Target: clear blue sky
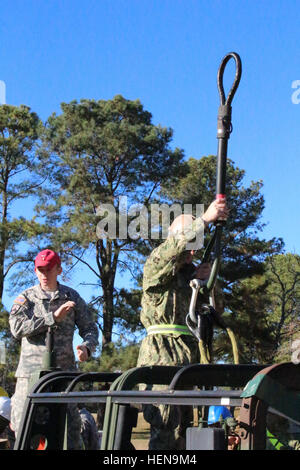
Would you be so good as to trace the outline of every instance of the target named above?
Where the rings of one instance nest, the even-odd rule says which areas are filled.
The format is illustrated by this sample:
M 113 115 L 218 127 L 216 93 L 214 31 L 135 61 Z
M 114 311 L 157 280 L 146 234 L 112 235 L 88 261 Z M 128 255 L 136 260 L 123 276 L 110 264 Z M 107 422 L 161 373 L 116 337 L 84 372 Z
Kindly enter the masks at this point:
M 173 145 L 183 148 L 187 157 L 198 157 L 217 153 L 216 125 L 219 99 L 216 83 L 217 71 L 222 58 L 230 51 L 237 51 L 242 58 L 243 70 L 241 82 L 233 103 L 233 132 L 229 141 L 228 155 L 238 166 L 246 171 L 246 184 L 253 180 L 263 179 L 264 185 L 263 192 L 266 204 L 262 220 L 269 224 L 263 234 L 264 238 L 283 237 L 288 251 L 300 253 L 299 222 L 300 146 L 300 104 L 292 103 L 293 82 L 300 79 L 299 27 L 300 21 L 299 1 L 291 0 L 184 0 L 88 0 L 84 2 L 76 0 L 7 0 L 1 3 L 0 46 L 0 79 L 6 83 L 6 103 L 14 105 L 26 104 L 44 120 L 54 111 L 59 112 L 61 102 L 84 98 L 109 99 L 120 93 L 127 99 L 140 99 L 146 109 L 152 113 L 154 123 L 172 127 L 174 131 Z M 232 81 L 233 64 L 227 68 L 226 79 Z

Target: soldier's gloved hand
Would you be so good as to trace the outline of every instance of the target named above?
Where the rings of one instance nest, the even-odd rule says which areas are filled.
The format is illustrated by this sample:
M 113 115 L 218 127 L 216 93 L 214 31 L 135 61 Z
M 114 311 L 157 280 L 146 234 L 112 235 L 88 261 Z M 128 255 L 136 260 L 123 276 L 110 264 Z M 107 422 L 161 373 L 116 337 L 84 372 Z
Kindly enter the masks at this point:
M 82 362 L 86 361 L 87 360 L 89 356 L 87 347 L 83 345 L 79 345 L 76 347 L 77 351 L 77 356 L 79 361 Z
M 75 302 L 71 301 L 67 301 L 56 310 L 53 314 L 54 318 L 56 322 L 60 322 L 64 320 L 64 319 L 72 308 L 75 306 Z

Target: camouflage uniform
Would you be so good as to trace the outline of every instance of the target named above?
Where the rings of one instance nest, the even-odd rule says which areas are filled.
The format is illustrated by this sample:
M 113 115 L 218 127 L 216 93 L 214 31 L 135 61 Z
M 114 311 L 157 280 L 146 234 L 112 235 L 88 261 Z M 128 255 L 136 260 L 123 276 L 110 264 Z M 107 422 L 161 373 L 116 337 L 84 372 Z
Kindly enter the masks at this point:
M 12 414 L 11 418 L 12 426 L 17 434 L 28 389 L 31 374 L 43 368 L 43 355 L 46 350 L 45 340 L 48 327 L 53 325 L 54 333 L 54 352 L 56 359 L 55 366 L 65 370 L 76 370 L 75 359 L 73 349 L 73 338 L 75 326 L 77 326 L 84 345 L 88 348 L 89 352 L 93 352 L 98 343 L 98 330 L 88 310 L 85 302 L 75 290 L 58 283 L 58 289 L 53 293 L 42 290 L 39 284 L 26 290 L 15 299 L 11 311 L 9 321 L 12 334 L 15 338 L 21 340 L 21 353 L 16 373 L 17 381 L 15 392 L 12 398 Z M 80 419 L 77 407 L 69 406 L 72 411 L 72 424 L 77 423 L 70 432 L 73 437 L 69 441 L 70 448 L 79 448 L 80 438 L 76 444 L 74 440 L 74 435 L 80 435 Z M 60 306 L 69 300 L 75 302 L 75 307 L 71 310 L 63 321 L 56 323 L 53 314 Z M 76 427 L 79 432 L 73 431 Z
M 81 421 L 81 434 L 83 441 L 85 450 L 100 450 L 100 442 L 96 424 L 95 420 L 91 413 L 85 408 L 79 410 Z
M 189 285 L 196 268 L 191 264 L 186 264 L 185 260 L 187 255 L 186 246 L 204 226 L 202 219 L 198 217 L 181 238 L 171 236 L 151 253 L 144 267 L 142 309 L 141 320 L 148 333 L 142 342 L 137 365 L 141 367 L 155 365 L 179 366 L 199 362 L 199 353 L 198 342 L 187 329 L 185 319 L 189 309 L 192 290 Z M 145 405 L 144 410 L 144 417 L 151 425 L 151 435 L 148 449 L 163 450 L 182 449 L 185 442 L 185 430 L 192 420 L 192 407 L 160 406 Z M 166 327 L 171 331 L 165 333 L 155 333 L 157 328 Z M 164 386 L 156 385 L 151 388 L 157 390 L 167 388 Z

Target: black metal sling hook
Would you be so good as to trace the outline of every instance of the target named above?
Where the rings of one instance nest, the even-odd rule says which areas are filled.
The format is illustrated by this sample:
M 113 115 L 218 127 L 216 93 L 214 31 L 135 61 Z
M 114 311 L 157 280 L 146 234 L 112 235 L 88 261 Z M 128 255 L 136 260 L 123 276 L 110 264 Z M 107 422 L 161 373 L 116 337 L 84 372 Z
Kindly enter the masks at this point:
M 218 145 L 216 179 L 216 199 L 226 199 L 226 174 L 227 156 L 228 140 L 232 131 L 232 125 L 231 121 L 232 111 L 231 104 L 241 79 L 242 68 L 240 56 L 236 52 L 231 52 L 224 57 L 218 70 L 217 81 L 220 99 L 220 104 L 218 112 L 217 125 L 217 133 Z M 213 289 L 219 269 L 221 254 L 221 237 L 224 221 L 218 220 L 216 224 L 215 232 L 211 241 L 205 251 L 202 262 L 207 262 L 212 248 L 215 247 L 215 258 L 210 277 L 207 283 L 207 291 L 209 292 Z M 224 73 L 227 63 L 232 57 L 235 61 L 236 69 L 234 81 L 227 97 L 225 97 L 223 82 Z
M 216 197 L 219 198 L 225 197 L 226 172 L 227 154 L 227 142 L 232 131 L 231 115 L 232 111 L 231 105 L 232 101 L 241 79 L 242 67 L 240 56 L 236 52 L 231 52 L 224 57 L 218 70 L 217 79 L 217 83 L 220 100 L 220 104 L 218 112 L 217 125 L 218 151 L 217 156 Z M 236 65 L 236 69 L 234 81 L 227 97 L 225 97 L 223 82 L 224 73 L 227 63 L 232 58 L 234 58 Z M 206 262 L 208 258 L 215 241 L 214 237 L 209 243 L 203 258 L 202 262 Z
M 233 51 L 224 57 L 218 70 L 217 81 L 220 99 L 220 104 L 218 112 L 217 129 L 218 148 L 217 163 L 217 177 L 216 198 L 225 198 L 226 172 L 227 148 L 227 142 L 230 137 L 232 130 L 231 116 L 232 112 L 231 104 L 240 81 L 242 70 L 241 60 L 238 54 Z M 232 86 L 226 99 L 225 96 L 223 82 L 224 73 L 227 63 L 232 58 L 235 60 L 236 70 L 234 81 Z
M 220 99 L 220 104 L 218 112 L 217 129 L 218 148 L 217 161 L 216 188 L 216 199 L 226 199 L 226 175 L 227 153 L 227 143 L 232 131 L 231 116 L 231 104 L 240 81 L 242 69 L 240 56 L 237 53 L 231 52 L 224 57 L 218 70 L 217 81 Z M 207 262 L 214 246 L 214 260 L 210 276 L 205 286 L 200 286 L 199 280 L 193 280 L 190 284 L 193 290 L 193 293 L 189 312 L 186 318 L 186 322 L 188 327 L 194 336 L 205 343 L 210 343 L 212 337 L 211 328 L 212 326 L 211 321 L 225 329 L 226 327 L 215 310 L 210 305 L 202 304 L 202 312 L 196 312 L 196 300 L 198 292 L 207 297 L 212 290 L 215 284 L 219 269 L 221 257 L 221 238 L 224 221 L 218 220 L 215 224 L 215 231 L 206 249 L 201 263 Z M 235 76 L 233 84 L 226 99 L 224 92 L 223 79 L 225 69 L 228 62 L 232 57 L 235 60 L 236 68 Z M 211 320 L 203 321 L 202 316 L 211 316 Z
M 242 69 L 241 60 L 239 55 L 235 52 L 231 52 L 224 57 L 219 68 L 217 78 L 217 82 L 220 98 L 220 105 L 231 105 L 234 95 L 238 87 L 240 81 Z M 236 65 L 236 71 L 234 81 L 232 87 L 229 92 L 226 101 L 225 96 L 223 84 L 223 79 L 225 68 L 228 62 L 232 58 L 234 58 Z

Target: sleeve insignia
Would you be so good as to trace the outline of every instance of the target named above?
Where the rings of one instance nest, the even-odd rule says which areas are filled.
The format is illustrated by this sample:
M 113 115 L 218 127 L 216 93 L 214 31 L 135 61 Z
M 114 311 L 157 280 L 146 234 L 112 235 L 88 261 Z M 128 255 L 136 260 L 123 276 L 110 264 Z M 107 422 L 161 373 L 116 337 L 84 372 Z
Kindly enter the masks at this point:
M 22 295 L 18 296 L 14 301 L 14 304 L 22 305 L 27 302 L 27 299 L 23 296 Z

